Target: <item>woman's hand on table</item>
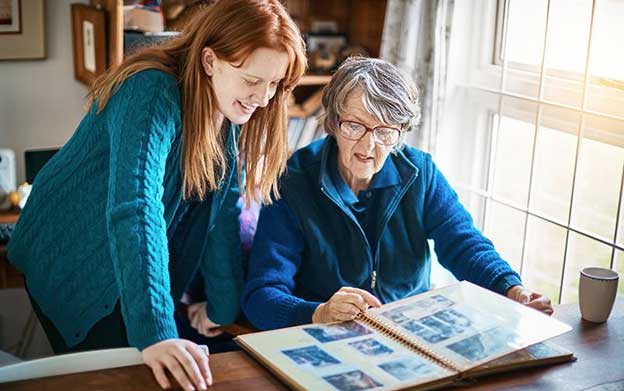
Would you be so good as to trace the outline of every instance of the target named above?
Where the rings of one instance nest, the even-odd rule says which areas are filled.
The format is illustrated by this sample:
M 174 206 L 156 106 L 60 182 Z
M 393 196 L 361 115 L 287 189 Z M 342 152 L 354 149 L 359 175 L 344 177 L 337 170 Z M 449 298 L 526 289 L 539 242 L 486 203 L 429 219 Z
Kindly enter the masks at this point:
M 517 285 L 510 288 L 507 292 L 507 297 L 522 304 L 540 311 L 548 315 L 552 315 L 554 311 L 551 301 L 549 298 L 538 293 L 533 292 L 527 289 L 521 285 Z
M 206 351 L 196 344 L 190 341 L 182 339 L 169 339 L 154 344 L 144 349 L 142 353 L 144 363 L 151 368 L 157 381 L 162 388 L 167 389 L 171 387 L 170 382 L 166 374 L 165 369 L 169 371 L 184 390 L 205 390 L 208 386 L 212 384 L 212 377 L 209 366 L 209 357 Z

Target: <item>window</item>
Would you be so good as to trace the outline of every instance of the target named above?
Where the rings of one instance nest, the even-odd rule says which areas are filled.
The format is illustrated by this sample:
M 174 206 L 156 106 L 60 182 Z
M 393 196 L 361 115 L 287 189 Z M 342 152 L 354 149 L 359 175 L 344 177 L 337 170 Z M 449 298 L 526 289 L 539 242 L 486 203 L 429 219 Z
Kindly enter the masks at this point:
M 624 185 L 624 50 L 624 0 L 476 0 L 469 9 L 457 3 L 452 35 L 450 67 L 468 67 L 467 71 L 449 70 L 454 87 L 448 101 L 449 119 L 440 131 L 437 158 L 480 228 L 492 239 L 500 253 L 521 275 L 526 286 L 549 296 L 556 302 L 577 302 L 579 272 L 585 266 L 602 266 L 624 273 L 624 212 L 622 196 Z M 620 284 L 620 294 L 624 294 L 624 284 Z

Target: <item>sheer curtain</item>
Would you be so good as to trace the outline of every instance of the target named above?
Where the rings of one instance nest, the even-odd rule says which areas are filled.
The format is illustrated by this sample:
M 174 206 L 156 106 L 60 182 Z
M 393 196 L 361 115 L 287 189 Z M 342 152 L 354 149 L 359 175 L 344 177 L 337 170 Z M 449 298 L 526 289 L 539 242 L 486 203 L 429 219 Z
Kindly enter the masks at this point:
M 420 90 L 422 116 L 421 125 L 406 138 L 408 143 L 435 156 L 439 131 L 444 113 L 445 99 L 447 95 L 447 82 L 449 43 L 454 5 L 454 0 L 389 0 L 387 6 L 381 48 L 381 58 L 394 64 L 413 78 Z M 432 252 L 431 284 L 433 288 L 446 285 L 456 281 L 453 275 L 439 264 L 435 253 L 434 242 L 428 241 Z
M 418 130 L 408 136 L 408 143 L 433 154 L 436 149 L 438 130 L 444 114 L 444 106 L 447 89 L 448 52 L 454 4 L 454 0 L 388 0 L 381 47 L 381 58 L 394 64 L 411 76 L 417 84 L 421 95 L 422 121 Z

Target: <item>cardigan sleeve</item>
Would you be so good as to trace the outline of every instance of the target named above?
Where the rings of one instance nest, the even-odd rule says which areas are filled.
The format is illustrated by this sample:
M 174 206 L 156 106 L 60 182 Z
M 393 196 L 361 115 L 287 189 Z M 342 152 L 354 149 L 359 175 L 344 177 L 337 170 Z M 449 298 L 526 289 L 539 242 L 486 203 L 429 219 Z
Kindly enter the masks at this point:
M 106 115 L 110 141 L 108 197 L 106 213 L 107 228 L 110 240 L 110 251 L 120 296 L 121 309 L 125 324 L 129 343 L 141 350 L 159 341 L 178 337 L 173 315 L 174 307 L 170 293 L 170 277 L 168 271 L 169 255 L 163 202 L 163 184 L 166 162 L 180 119 L 178 90 L 174 79 L 161 72 L 151 70 L 141 72 L 127 79 L 109 101 L 102 115 Z
M 520 277 L 500 255 L 495 249 L 491 241 L 484 236 L 474 225 L 469 213 L 460 202 L 455 191 L 451 187 L 443 175 L 432 161 L 430 155 L 427 155 L 425 172 L 426 190 L 424 209 L 425 213 L 424 218 L 425 229 L 429 237 L 435 241 L 435 250 L 441 264 L 450 271 L 460 280 L 466 280 L 504 295 L 510 287 L 521 284 Z
M 242 301 L 242 308 L 249 321 L 256 327 L 263 329 L 270 329 L 286 327 L 307 323 L 311 323 L 313 313 L 320 303 L 307 301 L 293 295 L 295 287 L 295 278 L 301 263 L 301 256 L 304 246 L 303 235 L 298 226 L 296 218 L 288 206 L 285 200 L 281 199 L 268 206 L 262 208 L 250 256 L 247 282 L 244 291 Z
M 224 189 L 223 200 L 223 205 L 216 216 L 213 229 L 210 233 L 203 253 L 201 266 L 204 282 L 204 288 L 206 300 L 206 312 L 209 318 L 214 322 L 221 325 L 226 325 L 235 322 L 240 312 L 240 298 L 244 282 L 242 261 L 239 218 L 241 211 L 241 207 L 238 201 L 240 196 L 236 171 L 236 159 L 234 157 L 229 169 L 233 171 L 229 186 Z

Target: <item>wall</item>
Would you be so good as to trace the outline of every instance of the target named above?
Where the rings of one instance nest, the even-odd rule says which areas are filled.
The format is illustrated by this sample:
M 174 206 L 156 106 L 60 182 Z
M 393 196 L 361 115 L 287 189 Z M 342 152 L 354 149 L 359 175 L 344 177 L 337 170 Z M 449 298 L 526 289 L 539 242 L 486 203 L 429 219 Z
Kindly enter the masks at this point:
M 47 0 L 45 13 L 47 58 L 43 60 L 15 61 L 0 61 L 0 147 L 7 147 L 14 150 L 17 158 L 17 180 L 19 184 L 24 181 L 23 153 L 25 149 L 41 147 L 56 146 L 64 144 L 74 131 L 83 114 L 87 88 L 73 79 L 73 63 L 70 8 L 69 4 L 88 0 Z

